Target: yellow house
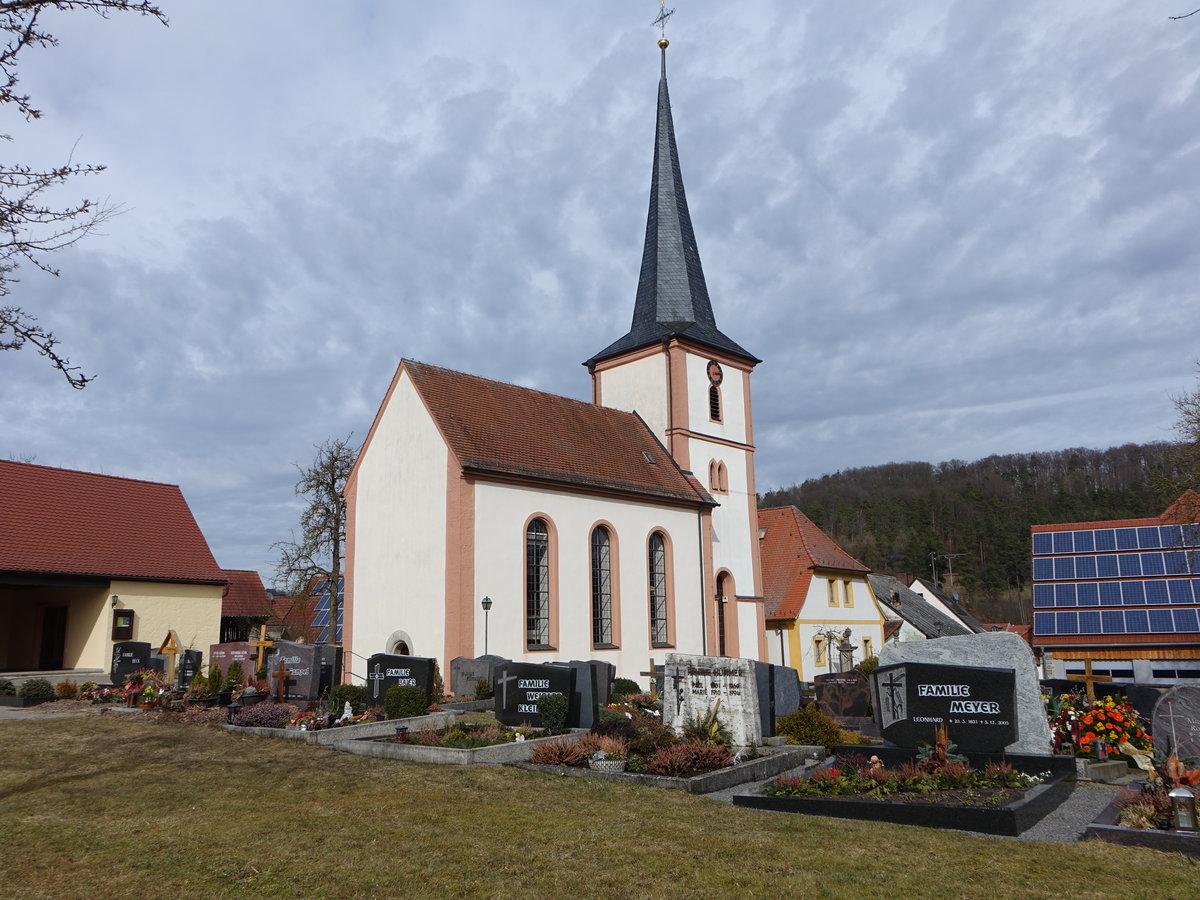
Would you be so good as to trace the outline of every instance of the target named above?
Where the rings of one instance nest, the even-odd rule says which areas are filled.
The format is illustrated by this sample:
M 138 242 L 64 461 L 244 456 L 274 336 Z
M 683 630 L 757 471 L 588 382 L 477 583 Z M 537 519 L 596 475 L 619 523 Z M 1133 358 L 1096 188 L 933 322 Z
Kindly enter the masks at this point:
M 885 618 L 867 579 L 870 570 L 843 550 L 799 510 L 790 506 L 758 510 L 759 538 L 766 603 L 767 645 L 771 662 L 796 668 L 803 681 L 812 681 L 816 675 L 837 672 L 876 654 L 883 647 Z
M 0 460 L 0 671 L 109 671 L 115 641 L 145 641 L 157 649 L 172 629 L 183 646 L 205 650 L 219 640 L 223 590 L 228 580 L 216 562 L 178 486 Z

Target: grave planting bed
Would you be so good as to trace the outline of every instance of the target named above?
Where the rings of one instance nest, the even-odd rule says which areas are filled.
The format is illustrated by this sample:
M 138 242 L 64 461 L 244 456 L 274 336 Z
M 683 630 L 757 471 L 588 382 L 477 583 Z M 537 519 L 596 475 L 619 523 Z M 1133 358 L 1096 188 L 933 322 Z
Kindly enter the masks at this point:
M 967 753 L 967 758 L 974 768 L 983 768 L 990 762 L 1007 761 L 1018 772 L 1034 775 L 1050 772 L 1049 780 L 1028 789 L 1014 789 L 1009 802 L 992 806 L 964 805 L 965 791 L 957 790 L 944 793 L 942 797 L 953 798 L 959 802 L 938 802 L 938 794 L 923 795 L 915 802 L 874 798 L 864 795 L 805 797 L 778 797 L 759 794 L 734 796 L 733 803 L 737 806 L 793 813 L 885 822 L 1013 836 L 1023 833 L 1060 805 L 1076 786 L 1074 760 L 1070 758 L 979 753 Z M 900 748 L 871 748 L 870 753 L 876 755 L 889 768 L 916 758 L 911 751 Z M 849 745 L 836 748 L 835 753 L 864 755 L 863 748 Z M 980 791 L 978 801 L 986 802 L 987 793 Z
M 706 794 L 761 780 L 804 766 L 814 754 L 824 757 L 824 747 L 793 745 L 778 747 L 769 746 L 760 748 L 760 757 L 689 778 L 663 776 L 647 773 L 624 772 L 620 773 L 604 772 L 582 767 L 555 765 L 538 765 L 528 762 L 512 763 L 517 768 L 560 776 L 595 778 L 615 782 L 643 784 L 647 786 L 686 791 L 695 794 Z
M 1135 846 L 1175 853 L 1180 853 L 1192 858 L 1200 859 L 1200 832 L 1189 832 L 1170 830 L 1142 829 L 1127 828 L 1117 824 L 1121 811 L 1121 798 L 1113 800 L 1085 830 L 1085 837 L 1126 846 Z
M 561 739 L 561 734 L 476 748 L 451 748 L 390 741 L 370 736 L 328 742 L 326 746 L 342 752 L 379 758 L 428 763 L 458 765 L 502 765 L 527 760 L 535 747 L 542 743 Z
M 360 739 L 394 735 L 397 725 L 407 726 L 411 732 L 427 728 L 440 728 L 451 724 L 460 713 L 452 711 L 445 711 L 406 719 L 389 720 L 310 731 L 280 728 L 270 728 L 224 725 L 220 727 L 236 733 L 305 741 L 323 746 L 328 746 Z

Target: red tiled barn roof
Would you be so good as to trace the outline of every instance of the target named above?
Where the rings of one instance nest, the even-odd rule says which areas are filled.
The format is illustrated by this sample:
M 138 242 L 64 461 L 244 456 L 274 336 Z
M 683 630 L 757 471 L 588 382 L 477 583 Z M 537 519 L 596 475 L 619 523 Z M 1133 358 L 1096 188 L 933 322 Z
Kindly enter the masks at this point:
M 1031 526 L 1031 533 L 1042 533 L 1079 530 L 1127 527 L 1145 527 L 1172 524 L 1189 524 L 1195 522 L 1200 511 L 1200 494 L 1189 489 L 1170 505 L 1164 513 L 1157 517 L 1138 518 L 1117 520 L 1048 524 Z
M 814 570 L 820 569 L 866 575 L 870 570 L 848 554 L 794 506 L 758 510 L 758 522 L 761 534 L 760 552 L 766 601 L 766 618 L 771 619 L 793 619 L 799 614 L 808 592 Z
M 493 475 L 514 477 L 579 488 L 590 488 L 695 505 L 713 505 L 712 497 L 679 468 L 642 420 L 635 414 L 403 359 L 399 371 L 407 371 L 463 470 Z
M 247 570 L 224 570 L 224 574 L 229 582 L 222 599 L 222 617 L 258 617 L 266 619 L 272 615 L 272 603 L 257 571 Z
M 220 584 L 226 581 L 178 486 L 0 460 L 0 571 L 86 575 L 106 577 Z

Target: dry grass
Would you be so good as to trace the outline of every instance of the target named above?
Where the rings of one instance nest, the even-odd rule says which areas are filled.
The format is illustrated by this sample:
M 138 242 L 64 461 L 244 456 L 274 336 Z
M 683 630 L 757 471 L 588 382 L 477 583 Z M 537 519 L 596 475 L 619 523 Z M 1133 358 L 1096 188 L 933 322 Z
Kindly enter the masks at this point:
M 336 754 L 298 742 L 233 735 L 217 729 L 145 724 L 108 716 L 0 723 L 0 897 L 40 898 L 164 896 L 211 897 L 851 897 L 855 898 L 1196 897 L 1200 867 L 1179 857 L 1101 844 L 1055 845 L 1013 842 L 930 830 L 738 809 L 681 793 L 581 779 L 558 779 L 516 770 L 427 766 Z

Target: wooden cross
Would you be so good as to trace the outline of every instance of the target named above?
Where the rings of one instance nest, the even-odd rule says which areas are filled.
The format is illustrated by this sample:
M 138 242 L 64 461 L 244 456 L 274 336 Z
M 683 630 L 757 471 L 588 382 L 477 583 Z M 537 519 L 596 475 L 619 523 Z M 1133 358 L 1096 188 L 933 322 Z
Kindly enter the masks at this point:
M 1102 676 L 1093 674 L 1092 669 L 1092 661 L 1088 658 L 1084 663 L 1085 670 L 1083 675 L 1066 675 L 1068 680 L 1076 681 L 1085 683 L 1086 687 L 1086 692 L 1089 700 L 1094 702 L 1096 698 L 1094 685 L 1098 682 L 1103 683 L 1108 683 L 1114 680 L 1109 676 Z
M 257 648 L 257 654 L 256 671 L 262 667 L 263 663 L 263 659 L 266 649 L 274 646 L 274 641 L 266 640 L 266 624 L 260 625 L 260 635 L 258 640 L 250 642 L 250 645 Z
M 286 667 L 284 658 L 281 653 L 279 660 L 279 668 L 271 675 L 277 679 L 276 686 L 276 702 L 283 703 L 285 695 L 285 690 L 287 679 L 292 673 Z
M 649 672 L 640 672 L 639 675 L 644 676 L 649 676 L 650 680 L 650 691 L 651 699 L 655 700 L 659 699 L 657 693 L 656 678 L 661 677 L 665 677 L 665 671 L 656 669 L 655 661 L 653 657 L 649 657 Z
M 176 657 L 181 653 L 174 630 L 169 630 L 158 651 L 159 655 L 169 656 L 168 681 L 171 684 L 176 676 L 175 663 Z

